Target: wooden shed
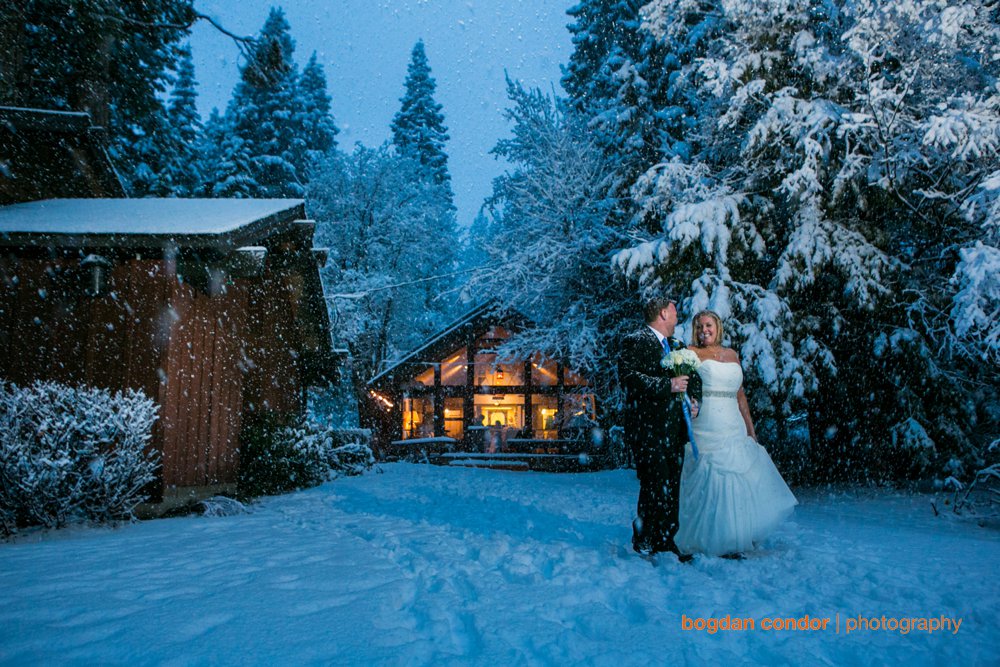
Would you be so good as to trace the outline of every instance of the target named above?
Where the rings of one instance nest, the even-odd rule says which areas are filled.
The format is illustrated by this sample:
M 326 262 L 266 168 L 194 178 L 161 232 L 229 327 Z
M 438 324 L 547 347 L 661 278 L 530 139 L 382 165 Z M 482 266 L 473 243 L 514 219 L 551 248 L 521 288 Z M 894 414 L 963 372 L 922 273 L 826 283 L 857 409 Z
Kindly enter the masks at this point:
M 153 443 L 162 454 L 161 500 L 229 486 L 236 480 L 241 423 L 249 412 L 302 412 L 305 389 L 335 372 L 328 318 L 318 271 L 326 254 L 312 247 L 314 223 L 306 219 L 301 200 L 169 199 L 115 199 L 53 199 L 0 206 L 0 377 L 19 384 L 44 379 L 116 389 L 135 387 L 156 400 L 160 410 Z
M 498 312 L 493 303 L 485 303 L 471 310 L 371 380 L 361 416 L 363 424 L 373 430 L 373 442 L 383 458 L 405 458 L 443 464 L 513 468 L 582 469 L 603 465 L 604 450 L 593 434 L 597 423 L 595 395 L 587 378 L 562 362 L 536 353 L 526 360 L 500 359 L 496 350 L 517 330 L 532 326 L 530 320 L 515 312 Z

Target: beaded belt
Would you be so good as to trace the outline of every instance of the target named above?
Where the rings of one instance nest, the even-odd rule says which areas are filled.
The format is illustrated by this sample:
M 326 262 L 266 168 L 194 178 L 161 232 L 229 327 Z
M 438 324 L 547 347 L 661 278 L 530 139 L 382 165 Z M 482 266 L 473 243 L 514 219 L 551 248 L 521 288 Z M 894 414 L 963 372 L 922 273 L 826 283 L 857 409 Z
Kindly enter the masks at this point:
M 702 397 L 736 398 L 738 392 L 716 391 L 709 390 L 702 391 Z

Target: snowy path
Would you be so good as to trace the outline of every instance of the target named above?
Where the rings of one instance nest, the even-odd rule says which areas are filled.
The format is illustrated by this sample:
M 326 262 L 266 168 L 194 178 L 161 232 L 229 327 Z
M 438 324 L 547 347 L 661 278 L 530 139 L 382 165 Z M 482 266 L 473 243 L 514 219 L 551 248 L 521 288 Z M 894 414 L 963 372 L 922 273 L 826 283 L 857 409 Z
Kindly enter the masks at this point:
M 997 585 L 1000 533 L 932 517 L 925 498 L 896 495 L 837 496 L 803 493 L 794 519 L 759 552 L 742 562 L 703 558 L 685 566 L 674 561 L 654 567 L 629 552 L 629 523 L 638 487 L 630 471 L 558 475 L 392 464 L 382 473 L 340 480 L 309 491 L 262 501 L 252 514 L 225 518 L 184 518 L 146 522 L 117 529 L 80 529 L 25 538 L 0 547 L 0 664 L 145 664 L 168 665 L 241 664 L 665 665 L 670 664 L 1000 664 L 1000 590 Z M 845 631 L 846 618 L 867 617 L 946 617 L 963 619 L 958 632 Z M 688 617 L 753 617 L 756 630 L 716 632 L 682 630 L 682 614 Z M 831 617 L 827 631 L 764 631 L 758 625 L 764 617 L 801 617 Z M 840 634 L 832 625 L 839 613 Z

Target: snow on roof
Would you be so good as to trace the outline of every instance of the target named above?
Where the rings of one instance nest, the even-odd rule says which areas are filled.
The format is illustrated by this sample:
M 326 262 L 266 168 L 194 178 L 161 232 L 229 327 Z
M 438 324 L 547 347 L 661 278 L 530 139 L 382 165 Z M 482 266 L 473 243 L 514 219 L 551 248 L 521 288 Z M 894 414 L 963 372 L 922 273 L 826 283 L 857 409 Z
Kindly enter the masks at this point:
M 303 201 L 298 199 L 213 199 L 139 198 L 133 199 L 50 199 L 0 207 L 0 245 L 37 244 L 42 241 L 58 245 L 82 245 L 86 243 L 98 245 L 135 245 L 139 239 L 157 247 L 171 240 L 179 245 L 206 245 L 197 240 L 216 241 L 211 237 L 236 236 L 245 228 L 276 223 L 285 223 L 304 216 Z

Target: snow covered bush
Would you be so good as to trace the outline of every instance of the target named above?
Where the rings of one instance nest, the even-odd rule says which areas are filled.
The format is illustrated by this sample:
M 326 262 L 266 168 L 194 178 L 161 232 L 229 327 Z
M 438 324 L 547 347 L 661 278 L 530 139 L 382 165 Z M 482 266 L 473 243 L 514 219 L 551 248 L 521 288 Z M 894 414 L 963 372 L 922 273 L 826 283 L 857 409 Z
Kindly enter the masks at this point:
M 0 529 L 8 535 L 21 527 L 36 525 L 57 528 L 74 521 L 87 520 L 102 522 L 132 518 L 133 508 L 148 497 L 144 489 L 157 478 L 158 456 L 148 448 L 157 409 L 152 400 L 136 390 L 116 392 L 86 387 L 72 387 L 51 382 L 38 382 L 23 388 L 0 380 Z
M 241 459 L 238 486 L 240 496 L 244 498 L 279 494 L 314 486 L 343 475 L 359 475 L 371 468 L 374 463 L 374 457 L 369 446 L 370 432 L 363 429 L 331 429 L 307 420 L 290 421 L 278 416 L 268 415 L 254 419 L 245 426 L 241 439 Z
M 1000 463 L 994 463 L 977 472 L 969 483 L 965 483 L 953 477 L 947 478 L 944 483 L 945 490 L 948 495 L 939 498 L 932 502 L 932 507 L 936 515 L 940 514 L 938 503 L 944 508 L 950 508 L 953 514 L 974 517 L 982 525 L 1000 518 Z M 1000 455 L 1000 439 L 992 443 L 989 449 Z
M 372 468 L 375 461 L 370 445 L 371 439 L 371 430 L 365 429 L 328 428 L 319 426 L 313 423 L 311 427 L 320 429 L 326 442 L 328 461 L 332 472 L 337 476 L 343 475 L 350 476 L 360 475 Z

